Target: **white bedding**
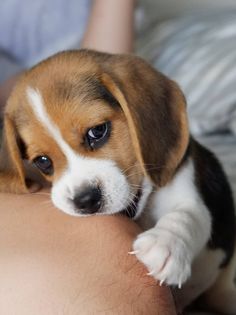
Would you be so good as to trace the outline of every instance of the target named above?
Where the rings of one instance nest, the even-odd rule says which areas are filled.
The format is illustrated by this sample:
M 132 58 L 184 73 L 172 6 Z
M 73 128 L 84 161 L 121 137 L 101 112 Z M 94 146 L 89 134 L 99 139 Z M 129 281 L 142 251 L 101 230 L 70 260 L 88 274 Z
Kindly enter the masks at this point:
M 139 35 L 137 43 L 137 53 L 148 60 L 157 68 L 178 82 L 181 86 L 187 98 L 188 104 L 188 110 L 191 129 L 196 138 L 204 145 L 214 152 L 221 162 L 230 182 L 235 202 L 236 200 L 236 53 L 236 9 L 231 11 L 205 12 L 201 14 L 188 16 L 178 19 L 167 21 L 161 24 L 157 23 L 153 20 Z M 199 313 L 195 312 L 187 315 L 217 315 L 208 313 Z M 195 84 L 189 84 L 190 81 Z

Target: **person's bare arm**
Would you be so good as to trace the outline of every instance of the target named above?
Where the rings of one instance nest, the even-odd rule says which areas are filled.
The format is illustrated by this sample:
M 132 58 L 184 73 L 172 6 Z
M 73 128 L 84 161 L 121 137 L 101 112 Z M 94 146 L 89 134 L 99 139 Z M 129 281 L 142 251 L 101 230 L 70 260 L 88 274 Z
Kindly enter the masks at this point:
M 134 12 L 135 0 L 94 0 L 91 12 L 86 31 L 84 35 L 81 46 L 83 48 L 88 48 L 113 53 L 129 53 L 133 51 L 133 38 Z
M 124 217 L 118 216 L 102 216 L 82 218 L 78 218 L 67 215 L 56 209 L 52 206 L 48 195 L 41 194 L 35 195 L 13 195 L 1 194 L 0 215 L 0 277 L 1 281 L 0 294 L 0 314 L 5 315 L 13 314 L 24 315 L 38 315 L 45 314 L 49 315 L 62 314 L 70 315 L 105 314 L 148 314 L 175 315 L 172 297 L 168 288 L 158 286 L 152 278 L 146 275 L 147 271 L 132 255 L 128 255 L 134 238 L 139 232 L 138 225 Z

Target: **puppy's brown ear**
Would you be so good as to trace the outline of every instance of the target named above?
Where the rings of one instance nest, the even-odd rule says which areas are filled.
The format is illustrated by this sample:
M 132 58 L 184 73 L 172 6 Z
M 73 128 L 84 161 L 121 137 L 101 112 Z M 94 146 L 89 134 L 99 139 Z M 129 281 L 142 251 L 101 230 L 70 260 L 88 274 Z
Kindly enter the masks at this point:
M 116 99 L 122 108 L 127 119 L 133 144 L 137 158 L 143 168 L 144 173 L 149 176 L 154 184 L 160 187 L 166 184 L 174 175 L 183 158 L 187 148 L 189 140 L 188 126 L 186 114 L 185 101 L 184 97 L 177 84 L 155 70 L 148 64 L 136 56 L 121 56 L 111 58 L 111 65 L 108 69 L 113 69 L 112 72 L 103 74 L 102 79 L 103 83 Z
M 15 127 L 13 122 L 9 116 L 5 115 L 4 122 L 4 126 L 2 143 L 0 151 L 0 192 L 23 193 L 29 192 L 28 191 L 25 180 L 25 176 L 21 151 L 20 150 L 21 143 Z

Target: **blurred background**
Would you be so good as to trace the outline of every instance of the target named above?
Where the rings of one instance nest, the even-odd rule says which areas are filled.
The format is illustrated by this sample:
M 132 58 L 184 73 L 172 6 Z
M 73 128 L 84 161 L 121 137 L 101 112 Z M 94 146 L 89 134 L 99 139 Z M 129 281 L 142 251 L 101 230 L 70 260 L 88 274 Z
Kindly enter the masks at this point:
M 222 162 L 232 185 L 235 199 L 236 197 L 236 69 L 236 1 L 232 0 L 168 0 L 162 1 L 146 0 L 140 0 L 137 15 L 137 34 L 136 49 L 137 53 L 149 61 L 159 70 L 178 82 L 184 92 L 187 100 L 190 126 L 192 132 L 199 141 L 212 149 Z

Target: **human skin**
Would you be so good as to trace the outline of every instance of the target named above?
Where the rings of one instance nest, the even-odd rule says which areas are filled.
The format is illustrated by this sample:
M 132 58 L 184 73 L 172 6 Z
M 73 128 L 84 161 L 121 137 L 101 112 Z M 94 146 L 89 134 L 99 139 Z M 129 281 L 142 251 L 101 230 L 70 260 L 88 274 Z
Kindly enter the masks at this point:
M 140 231 L 139 227 L 132 221 L 122 216 L 96 216 L 83 218 L 70 216 L 52 206 L 48 193 L 40 192 L 36 194 L 20 195 L 0 194 L 0 277 L 1 281 L 0 292 L 0 315 L 38 315 L 45 314 L 49 315 L 62 314 L 70 315 L 79 314 L 151 314 L 172 315 L 176 314 L 173 300 L 169 289 L 164 286 L 160 287 L 153 278 L 147 275 L 147 271 L 143 265 L 137 261 L 135 256 L 128 254 L 132 247 L 133 240 Z
M 134 35 L 134 9 L 136 1 L 132 0 L 94 0 L 93 3 L 90 16 L 81 46 L 85 48 L 95 49 L 100 51 L 114 53 L 129 53 L 133 51 Z

